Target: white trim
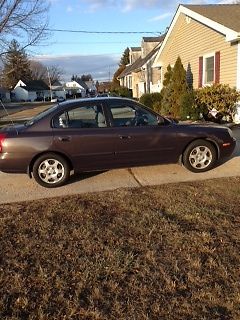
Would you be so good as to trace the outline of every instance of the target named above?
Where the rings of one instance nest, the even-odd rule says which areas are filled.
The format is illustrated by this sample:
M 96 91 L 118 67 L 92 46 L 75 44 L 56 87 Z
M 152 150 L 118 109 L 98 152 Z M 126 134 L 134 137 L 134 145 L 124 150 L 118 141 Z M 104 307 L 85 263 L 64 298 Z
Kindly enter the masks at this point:
M 153 64 L 153 67 L 159 67 L 163 64 L 162 63 L 159 59 L 162 52 L 175 26 L 180 15 L 180 14 L 184 14 L 190 18 L 192 18 L 197 21 L 221 33 L 226 36 L 226 41 L 230 42 L 236 40 L 240 38 L 240 34 L 237 32 L 218 23 L 195 12 L 187 8 L 180 4 L 171 23 L 170 27 L 160 48 Z
M 215 52 L 211 52 L 211 53 L 203 55 L 203 62 L 202 79 L 202 85 L 205 86 L 211 86 L 214 82 L 215 84 Z M 206 59 L 212 57 L 214 58 L 214 70 L 213 81 L 210 83 L 206 83 L 205 79 L 206 77 Z
M 240 90 L 240 40 L 237 45 L 237 81 L 236 86 L 237 90 Z

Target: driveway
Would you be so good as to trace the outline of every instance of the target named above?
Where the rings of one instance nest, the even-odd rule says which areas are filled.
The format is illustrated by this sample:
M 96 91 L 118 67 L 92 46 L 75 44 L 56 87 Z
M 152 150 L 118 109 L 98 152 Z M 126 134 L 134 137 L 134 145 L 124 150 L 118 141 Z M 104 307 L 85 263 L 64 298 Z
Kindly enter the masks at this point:
M 5 174 L 0 172 L 1 189 L 0 198 L 0 204 L 20 201 L 24 201 L 83 193 L 101 191 L 112 190 L 120 188 L 124 188 L 155 185 L 170 183 L 211 179 L 225 177 L 240 176 L 240 127 L 233 131 L 238 142 L 233 157 L 225 163 L 206 173 L 196 174 L 189 172 L 185 168 L 178 165 L 162 165 L 115 170 L 108 171 L 99 173 L 83 174 L 72 177 L 69 184 L 60 188 L 54 189 L 46 189 L 38 185 L 33 179 L 29 179 L 27 175 L 17 174 Z

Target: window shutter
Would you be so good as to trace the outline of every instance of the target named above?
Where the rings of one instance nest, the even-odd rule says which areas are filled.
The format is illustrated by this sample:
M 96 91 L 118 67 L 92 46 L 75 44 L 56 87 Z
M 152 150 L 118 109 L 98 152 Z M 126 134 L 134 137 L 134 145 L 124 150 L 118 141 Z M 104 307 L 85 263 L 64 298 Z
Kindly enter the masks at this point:
M 198 87 L 201 88 L 203 84 L 203 57 L 201 57 L 203 56 L 199 57 L 199 76 Z
M 215 82 L 217 85 L 220 81 L 220 51 L 219 51 L 215 53 Z

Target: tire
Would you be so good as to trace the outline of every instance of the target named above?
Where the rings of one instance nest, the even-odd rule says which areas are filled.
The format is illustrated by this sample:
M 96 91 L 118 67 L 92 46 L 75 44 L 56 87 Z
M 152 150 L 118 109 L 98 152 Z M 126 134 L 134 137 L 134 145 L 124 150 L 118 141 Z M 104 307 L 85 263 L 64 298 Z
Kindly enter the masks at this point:
M 53 153 L 49 153 L 41 156 L 34 162 L 33 169 L 33 176 L 37 183 L 44 187 L 49 188 L 53 188 L 62 186 L 66 183 L 70 176 L 70 168 L 68 163 L 65 158 L 59 155 Z
M 211 169 L 215 166 L 217 159 L 217 152 L 215 147 L 211 142 L 201 139 L 197 140 L 196 140 L 189 144 L 189 145 L 186 149 L 183 154 L 183 163 L 186 168 L 191 171 L 197 173 L 203 172 L 207 171 Z

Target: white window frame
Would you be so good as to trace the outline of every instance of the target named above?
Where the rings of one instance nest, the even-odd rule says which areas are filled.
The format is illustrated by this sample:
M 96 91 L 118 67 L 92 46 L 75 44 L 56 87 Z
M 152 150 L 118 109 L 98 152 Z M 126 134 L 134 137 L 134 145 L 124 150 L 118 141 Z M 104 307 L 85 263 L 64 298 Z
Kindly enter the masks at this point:
M 211 52 L 211 53 L 204 55 L 203 56 L 203 62 L 202 79 L 202 85 L 205 86 L 210 86 L 214 84 L 215 82 L 215 52 Z M 207 58 L 211 58 L 209 57 L 213 57 L 214 61 L 214 68 L 213 81 L 210 83 L 206 83 L 206 62 Z

